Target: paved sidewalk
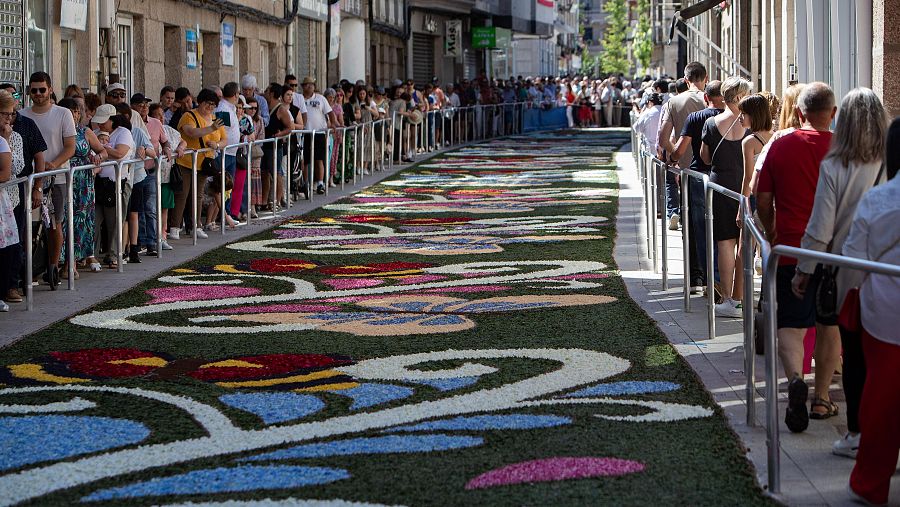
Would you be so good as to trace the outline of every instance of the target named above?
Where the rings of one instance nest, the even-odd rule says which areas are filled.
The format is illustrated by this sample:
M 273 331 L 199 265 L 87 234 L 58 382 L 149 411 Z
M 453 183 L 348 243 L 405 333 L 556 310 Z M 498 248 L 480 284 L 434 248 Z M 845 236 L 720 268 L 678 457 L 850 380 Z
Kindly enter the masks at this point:
M 759 482 L 765 489 L 767 483 L 765 405 L 762 397 L 765 386 L 763 358 L 757 355 L 757 425 L 752 427 L 747 426 L 744 393 L 743 334 L 740 320 L 717 318 L 716 339 L 708 340 L 706 298 L 692 296 L 690 313 L 684 313 L 683 298 L 682 239 L 680 231 L 661 230 L 668 235 L 669 269 L 669 291 L 662 291 L 661 275 L 653 272 L 652 260 L 648 257 L 646 224 L 642 201 L 642 191 L 629 143 L 617 155 L 620 185 L 620 205 L 617 220 L 618 239 L 615 250 L 615 257 L 630 294 L 657 323 L 673 345 L 698 374 L 726 414 L 732 427 L 747 448 L 747 455 L 756 468 Z M 791 434 L 782 422 L 786 403 L 785 380 L 782 376 L 779 389 L 779 420 L 781 424 L 781 494 L 778 499 L 789 505 L 853 505 L 845 490 L 854 461 L 831 454 L 831 444 L 846 432 L 845 406 L 842 402 L 843 394 L 838 385 L 833 386 L 833 398 L 841 406 L 841 415 L 825 421 L 811 421 L 808 431 L 798 434 Z M 890 505 L 900 505 L 900 471 L 892 482 Z M 807 383 L 811 385 L 813 375 L 807 375 Z
M 80 279 L 76 281 L 74 291 L 68 291 L 68 280 L 63 280 L 57 291 L 50 291 L 46 284 L 33 287 L 35 300 L 33 312 L 25 311 L 25 303 L 10 304 L 11 312 L 0 315 L 0 348 L 8 346 L 23 337 L 38 331 L 58 321 L 74 315 L 94 305 L 124 292 L 148 279 L 155 278 L 161 273 L 221 246 L 260 232 L 274 225 L 270 213 L 264 212 L 249 225 L 240 226 L 236 231 L 227 231 L 225 235 L 220 232 L 208 232 L 209 239 L 199 239 L 196 247 L 189 236 L 171 243 L 175 250 L 164 251 L 162 259 L 143 257 L 141 264 L 126 264 L 123 274 L 104 268 L 102 273 L 93 273 L 86 269 L 80 270 Z M 393 168 L 366 176 L 358 176 L 356 187 L 350 183 L 330 189 L 326 196 L 314 195 L 313 201 L 303 200 L 295 202 L 291 208 L 278 213 L 276 222 L 291 216 L 301 215 L 347 196 L 388 177 L 412 164 L 395 164 Z M 442 150 L 418 156 L 416 164 L 441 154 L 448 150 Z

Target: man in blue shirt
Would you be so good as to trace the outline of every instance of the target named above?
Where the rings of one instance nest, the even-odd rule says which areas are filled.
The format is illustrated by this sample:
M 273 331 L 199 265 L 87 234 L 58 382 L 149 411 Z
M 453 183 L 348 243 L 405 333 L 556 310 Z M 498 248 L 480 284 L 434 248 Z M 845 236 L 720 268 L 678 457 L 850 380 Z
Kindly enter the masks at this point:
M 721 91 L 721 81 L 715 80 L 708 83 L 704 91 L 704 99 L 708 107 L 688 115 L 670 159 L 678 160 L 690 145 L 693 151 L 693 155 L 689 169 L 708 174 L 711 166 L 704 164 L 700 157 L 702 132 L 703 126 L 707 119 L 715 116 L 723 111 L 725 106 Z M 690 233 L 693 240 L 690 245 L 689 260 L 691 275 L 691 287 L 706 287 L 705 267 L 706 263 L 706 240 L 704 220 L 706 209 L 705 195 L 703 181 L 691 177 L 689 181 L 689 219 Z M 713 256 L 715 262 L 717 256 Z

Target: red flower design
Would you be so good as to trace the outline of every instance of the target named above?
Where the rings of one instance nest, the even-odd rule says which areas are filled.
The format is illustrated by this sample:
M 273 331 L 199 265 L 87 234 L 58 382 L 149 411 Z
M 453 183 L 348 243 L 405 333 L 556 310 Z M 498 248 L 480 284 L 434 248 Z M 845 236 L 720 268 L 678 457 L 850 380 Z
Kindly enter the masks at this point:
M 311 262 L 297 259 L 285 258 L 265 258 L 263 259 L 257 259 L 250 262 L 250 268 L 255 271 L 262 273 L 269 274 L 292 273 L 315 268 L 317 265 Z
M 323 273 L 334 276 L 384 276 L 403 272 L 403 274 L 417 274 L 424 268 L 433 266 L 432 264 L 424 263 L 393 262 L 391 263 L 379 263 L 357 266 L 345 266 L 323 267 L 318 270 Z
M 59 363 L 57 364 L 47 364 L 49 370 L 63 369 L 65 373 L 94 378 L 124 378 L 145 375 L 166 364 L 167 359 L 156 353 L 127 348 L 116 348 L 112 349 L 90 349 L 68 352 L 53 352 L 49 355 Z
M 208 381 L 242 380 L 270 378 L 293 372 L 300 374 L 352 364 L 350 357 L 315 354 L 271 354 L 267 355 L 241 357 L 208 363 L 189 373 L 189 376 L 199 380 Z

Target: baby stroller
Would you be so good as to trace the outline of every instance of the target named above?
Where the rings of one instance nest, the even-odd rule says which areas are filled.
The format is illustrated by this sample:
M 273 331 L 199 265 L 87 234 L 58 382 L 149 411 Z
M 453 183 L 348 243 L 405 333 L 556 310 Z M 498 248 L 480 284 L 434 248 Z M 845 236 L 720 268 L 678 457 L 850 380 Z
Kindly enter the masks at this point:
M 32 255 L 32 277 L 36 278 L 43 274 L 43 280 L 48 283 L 51 290 L 55 291 L 60 283 L 58 266 L 50 266 L 49 261 L 51 257 L 49 232 L 53 226 L 50 219 L 51 204 L 49 189 L 47 190 L 39 208 L 32 212 L 32 230 L 33 234 Z

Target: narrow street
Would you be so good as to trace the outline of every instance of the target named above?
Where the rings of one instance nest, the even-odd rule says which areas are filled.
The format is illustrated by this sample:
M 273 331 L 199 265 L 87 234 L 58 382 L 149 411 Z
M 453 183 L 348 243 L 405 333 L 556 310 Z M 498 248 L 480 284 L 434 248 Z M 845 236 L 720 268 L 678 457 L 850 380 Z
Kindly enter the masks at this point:
M 615 154 L 630 138 L 621 131 L 560 131 L 505 138 L 465 147 L 426 161 L 354 195 L 208 253 L 0 351 L 0 490 L 3 503 L 145 505 L 390 505 L 768 505 L 741 446 L 709 392 L 644 311 L 630 297 L 613 258 L 619 189 Z

